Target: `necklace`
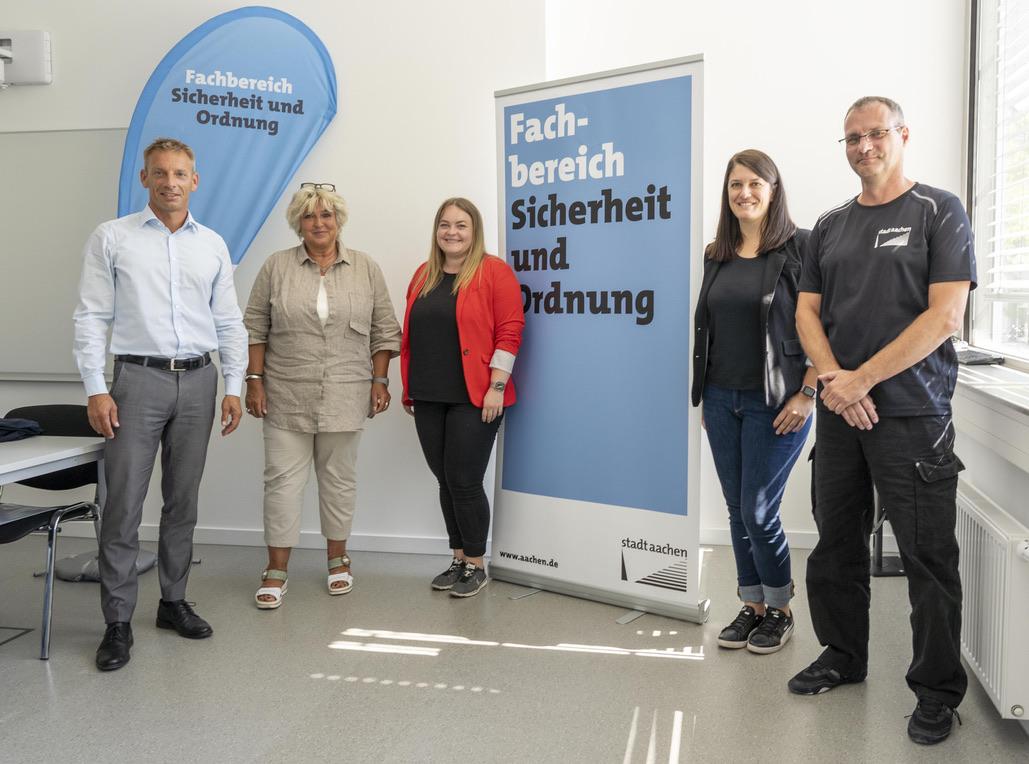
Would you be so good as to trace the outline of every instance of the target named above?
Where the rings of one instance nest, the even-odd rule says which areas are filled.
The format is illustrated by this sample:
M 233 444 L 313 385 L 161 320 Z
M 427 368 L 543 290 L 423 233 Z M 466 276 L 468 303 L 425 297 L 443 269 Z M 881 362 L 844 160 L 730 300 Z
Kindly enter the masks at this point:
M 308 251 L 308 257 L 320 268 L 320 273 L 323 277 L 330 269 L 335 262 L 337 256 L 337 252 L 330 252 L 327 256 L 319 255 L 315 255 Z

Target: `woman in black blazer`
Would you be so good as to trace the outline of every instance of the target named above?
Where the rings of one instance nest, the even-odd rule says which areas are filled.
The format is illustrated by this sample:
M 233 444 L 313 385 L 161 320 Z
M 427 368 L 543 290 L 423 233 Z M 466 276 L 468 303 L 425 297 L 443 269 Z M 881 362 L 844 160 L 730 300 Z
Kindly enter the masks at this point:
M 778 652 L 792 634 L 793 620 L 789 605 L 793 587 L 788 544 L 778 513 L 787 478 L 805 443 L 814 406 L 817 372 L 806 363 L 794 319 L 803 248 L 808 232 L 798 230 L 789 215 L 781 177 L 772 159 L 758 150 L 745 150 L 734 155 L 728 162 L 723 185 L 720 216 L 715 240 L 706 248 L 704 274 L 695 316 L 695 346 L 692 400 L 694 407 L 703 400 L 703 420 L 728 510 L 742 608 L 736 619 L 719 634 L 718 645 L 764 653 Z

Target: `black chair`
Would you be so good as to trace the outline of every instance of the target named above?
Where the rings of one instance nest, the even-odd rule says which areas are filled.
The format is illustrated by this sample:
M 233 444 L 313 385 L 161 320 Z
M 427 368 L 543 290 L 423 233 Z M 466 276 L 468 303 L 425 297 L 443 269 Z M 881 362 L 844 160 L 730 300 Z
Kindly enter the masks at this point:
M 42 622 L 41 660 L 48 660 L 51 629 L 56 540 L 60 524 L 71 519 L 98 519 L 98 493 L 93 500 L 58 506 L 37 506 L 0 503 L 0 544 L 14 542 L 36 531 L 46 531 L 48 538 Z M 6 417 L 36 420 L 42 427 L 45 435 L 73 437 L 96 437 L 96 433 L 89 424 L 85 406 L 56 404 L 22 407 L 9 411 Z M 39 489 L 54 491 L 68 490 L 98 483 L 98 465 L 94 462 L 23 480 L 20 484 Z

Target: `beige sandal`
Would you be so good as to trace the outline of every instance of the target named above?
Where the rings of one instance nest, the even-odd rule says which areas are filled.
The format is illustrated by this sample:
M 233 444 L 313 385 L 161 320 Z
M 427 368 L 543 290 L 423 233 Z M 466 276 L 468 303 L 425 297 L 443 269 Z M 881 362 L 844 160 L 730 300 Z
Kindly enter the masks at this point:
M 282 581 L 281 587 L 263 586 L 256 591 L 255 596 L 255 600 L 256 604 L 259 609 L 277 609 L 282 604 L 282 600 L 287 590 L 287 571 L 272 569 L 268 569 L 262 572 L 262 582 L 270 578 Z M 272 600 L 262 600 L 261 596 L 269 596 L 273 598 Z
M 349 571 L 334 574 L 330 573 L 327 578 L 327 584 L 330 595 L 341 595 L 350 591 L 353 586 L 353 578 Z M 330 570 L 336 567 L 350 567 L 351 563 L 351 559 L 345 554 L 341 556 L 328 559 L 327 565 Z M 333 587 L 333 583 L 344 582 L 344 585 L 339 587 Z

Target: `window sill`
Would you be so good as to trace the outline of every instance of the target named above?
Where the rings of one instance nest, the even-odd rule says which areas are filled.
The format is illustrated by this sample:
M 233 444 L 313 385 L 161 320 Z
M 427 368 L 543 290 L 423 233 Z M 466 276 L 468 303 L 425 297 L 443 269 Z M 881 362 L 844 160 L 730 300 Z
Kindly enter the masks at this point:
M 958 383 L 953 402 L 955 426 L 961 434 L 969 437 L 1029 473 L 1029 373 L 1001 365 L 991 366 L 959 366 Z

